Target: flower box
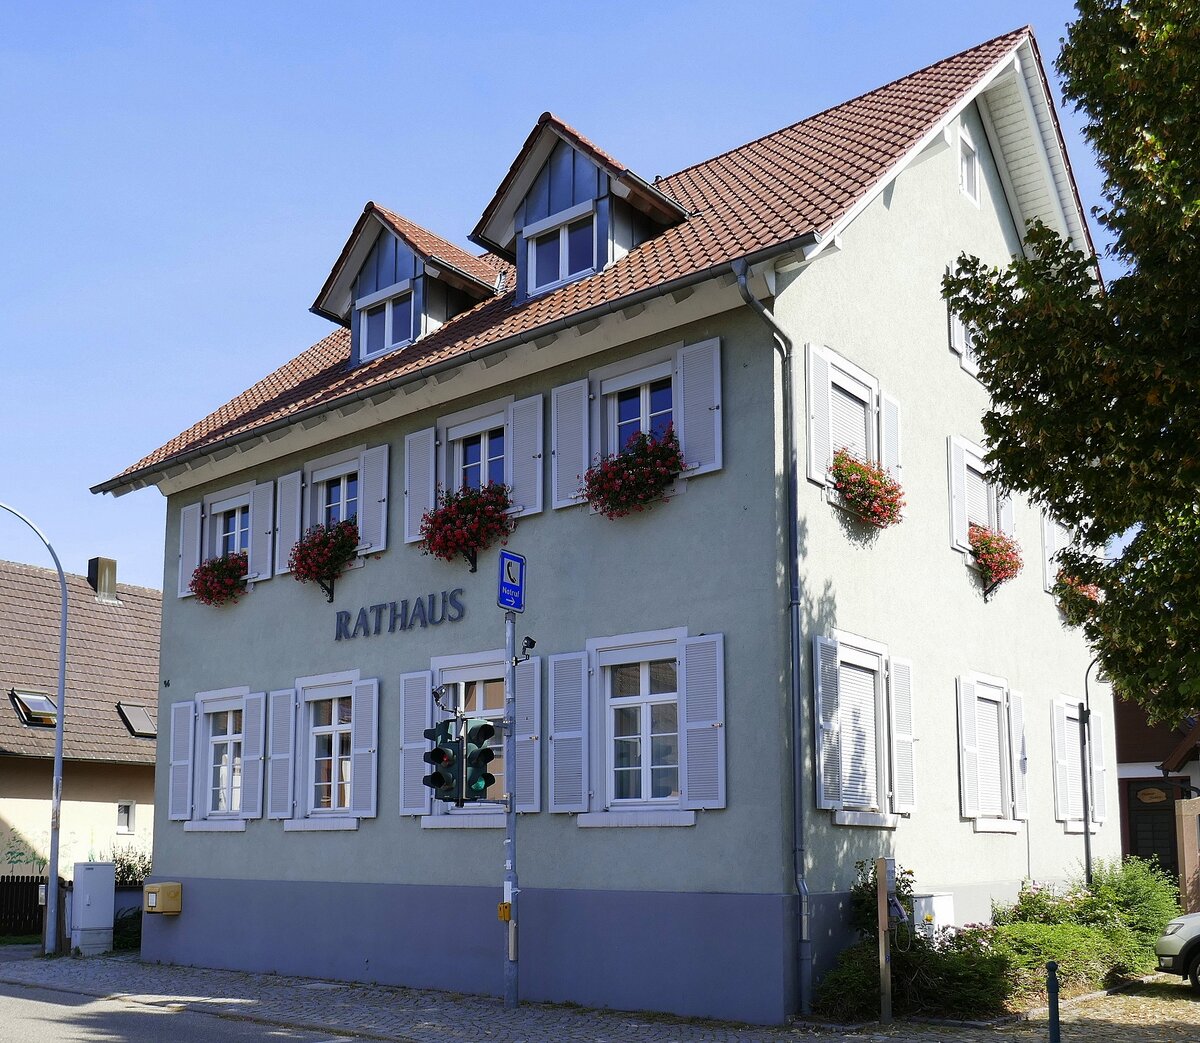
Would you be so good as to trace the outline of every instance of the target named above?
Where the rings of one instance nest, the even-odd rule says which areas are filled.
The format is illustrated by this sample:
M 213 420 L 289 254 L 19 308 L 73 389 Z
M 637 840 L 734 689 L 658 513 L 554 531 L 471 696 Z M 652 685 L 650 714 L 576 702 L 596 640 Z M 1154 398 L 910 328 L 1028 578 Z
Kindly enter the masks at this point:
M 996 586 L 1013 578 L 1020 573 L 1023 564 L 1019 544 L 1011 537 L 1002 532 L 983 526 L 973 524 L 968 527 L 968 542 L 977 567 L 983 579 L 985 592 L 990 593 Z
M 248 554 L 244 551 L 206 560 L 194 570 L 188 588 L 203 605 L 219 606 L 229 602 L 236 603 L 246 589 Z
M 476 571 L 478 551 L 486 549 L 498 540 L 504 541 L 516 525 L 507 512 L 513 507 L 509 486 L 499 483 L 489 483 L 478 488 L 466 488 L 456 491 L 440 491 L 435 508 L 424 514 L 421 524 L 421 542 L 424 553 L 452 562 L 460 553 L 468 560 L 471 572 Z
M 359 531 L 355 519 L 325 525 L 319 524 L 309 528 L 291 549 L 287 565 L 298 582 L 314 582 L 325 592 L 327 600 L 332 603 L 335 579 L 356 559 L 359 540 Z
M 837 451 L 828 470 L 829 477 L 842 505 L 867 523 L 881 529 L 895 524 L 902 520 L 902 510 L 905 504 L 902 486 L 880 465 L 862 461 L 847 449 L 843 448 Z
M 666 491 L 686 467 L 673 426 L 669 426 L 660 438 L 641 432 L 631 437 L 624 449 L 597 462 L 584 474 L 581 495 L 599 513 L 612 520 L 649 509 L 656 502 L 666 500 Z

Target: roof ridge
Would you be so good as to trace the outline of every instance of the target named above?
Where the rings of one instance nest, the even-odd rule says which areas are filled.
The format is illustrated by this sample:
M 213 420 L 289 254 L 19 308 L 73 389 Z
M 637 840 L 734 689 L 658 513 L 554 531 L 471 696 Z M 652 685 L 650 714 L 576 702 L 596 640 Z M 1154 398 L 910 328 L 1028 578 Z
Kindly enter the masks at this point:
M 43 573 L 51 577 L 57 577 L 56 570 L 48 567 L 31 563 L 13 561 L 6 559 L 0 559 L 0 570 L 9 565 L 21 569 Z M 162 591 L 158 588 L 131 583 L 117 582 L 117 589 L 125 588 L 131 590 L 139 590 L 162 596 Z M 90 586 L 90 583 L 86 575 L 69 571 L 63 569 L 64 578 L 78 580 Z
M 725 150 L 715 155 L 688 165 L 670 174 L 655 178 L 653 183 L 657 186 L 663 182 L 672 180 L 693 170 L 710 164 L 791 130 L 831 112 L 848 106 L 943 65 L 980 50 L 1008 37 L 1034 34 L 1031 25 L 1027 24 L 1022 27 L 996 36 L 988 40 L 964 49 L 853 97 L 813 113 L 801 119 Z

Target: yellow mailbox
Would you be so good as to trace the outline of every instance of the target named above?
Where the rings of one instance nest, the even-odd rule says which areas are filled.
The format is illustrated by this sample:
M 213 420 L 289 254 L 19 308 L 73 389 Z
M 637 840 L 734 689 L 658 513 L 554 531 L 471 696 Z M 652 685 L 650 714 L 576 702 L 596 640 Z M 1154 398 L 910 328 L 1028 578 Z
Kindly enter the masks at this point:
M 160 882 L 144 885 L 144 912 L 178 915 L 181 911 L 181 897 L 182 885 L 178 882 Z

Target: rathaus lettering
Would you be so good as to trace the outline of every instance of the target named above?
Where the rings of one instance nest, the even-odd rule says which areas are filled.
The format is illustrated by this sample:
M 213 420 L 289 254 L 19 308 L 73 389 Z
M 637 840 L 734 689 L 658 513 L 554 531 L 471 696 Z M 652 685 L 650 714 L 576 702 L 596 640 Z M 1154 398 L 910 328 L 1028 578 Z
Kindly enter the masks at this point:
M 463 587 L 448 592 L 434 593 L 413 599 L 412 603 L 407 599 L 361 607 L 354 617 L 350 611 L 340 611 L 336 613 L 335 641 L 406 631 L 418 627 L 435 626 L 447 621 L 458 622 L 465 617 L 465 607 L 461 599 Z

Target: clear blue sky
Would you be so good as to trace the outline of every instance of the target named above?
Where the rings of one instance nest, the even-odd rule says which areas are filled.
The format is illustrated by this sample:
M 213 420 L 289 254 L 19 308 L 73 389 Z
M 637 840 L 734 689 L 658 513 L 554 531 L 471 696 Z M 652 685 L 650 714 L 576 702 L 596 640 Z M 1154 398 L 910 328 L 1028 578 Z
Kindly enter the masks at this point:
M 538 115 L 549 108 L 647 178 L 673 171 L 781 127 L 995 35 L 1031 22 L 1048 65 L 1074 9 L 1062 0 L 848 0 L 749 5 L 709 0 L 663 0 L 652 4 L 396 2 L 6 2 L 0 8 L 0 346 L 0 499 L 31 515 L 53 541 L 67 571 L 84 572 L 91 555 L 115 556 L 122 581 L 161 586 L 164 501 L 155 488 L 115 498 L 92 496 L 87 488 L 118 473 L 327 333 L 331 326 L 307 311 L 365 202 L 374 199 L 462 244 Z M 1099 203 L 1099 179 L 1072 115 L 1059 107 L 1085 207 Z M 48 565 L 44 549 L 16 520 L 0 514 L 0 558 Z

